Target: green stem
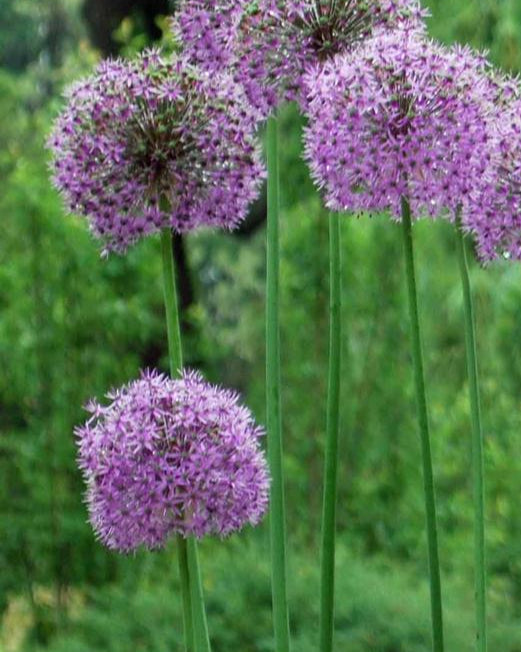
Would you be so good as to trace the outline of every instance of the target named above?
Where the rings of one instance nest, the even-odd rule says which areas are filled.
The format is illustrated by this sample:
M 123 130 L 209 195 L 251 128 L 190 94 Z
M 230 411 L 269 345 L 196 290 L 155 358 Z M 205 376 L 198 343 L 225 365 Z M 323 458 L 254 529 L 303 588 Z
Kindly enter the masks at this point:
M 183 618 L 185 634 L 185 645 L 187 652 L 209 652 L 210 648 L 199 567 L 198 563 L 196 541 L 192 538 L 185 539 L 179 535 L 177 539 L 183 606 Z M 161 233 L 161 247 L 163 266 L 163 284 L 167 326 L 170 369 L 171 376 L 174 378 L 179 376 L 183 366 L 183 359 L 173 251 L 172 232 L 168 229 L 164 229 Z
M 193 652 L 194 648 L 194 635 L 192 619 L 192 612 L 190 588 L 190 582 L 187 547 L 187 540 L 183 537 L 178 535 L 176 540 L 178 553 L 178 560 L 182 599 L 183 611 L 183 622 L 185 642 L 185 648 L 186 652 Z
M 340 391 L 341 357 L 341 269 L 340 246 L 340 226 L 338 213 L 331 213 L 329 217 L 330 281 L 329 367 L 327 410 L 325 466 L 322 523 L 321 563 L 320 616 L 320 652 L 331 652 L 333 648 L 334 622 L 335 553 L 337 482 Z
M 440 571 L 436 515 L 435 493 L 428 419 L 420 328 L 416 282 L 410 206 L 407 199 L 402 198 L 402 214 L 403 240 L 411 329 L 411 344 L 421 445 L 427 533 L 433 638 L 433 651 L 438 652 L 443 652 L 444 648 L 443 635 L 443 622 Z
M 272 581 L 272 595 L 275 639 L 275 648 L 277 652 L 289 652 L 290 646 L 286 577 L 285 506 L 284 502 L 283 461 L 280 404 L 280 339 L 279 316 L 279 182 L 278 159 L 278 129 L 276 117 L 270 117 L 267 126 L 267 164 L 268 168 L 267 219 L 266 357 L 267 427 L 268 455 L 271 473 L 270 518 L 270 530 Z
M 188 565 L 190 576 L 191 588 L 191 596 L 193 611 L 194 635 L 195 648 L 196 652 L 210 652 L 211 648 L 204 605 L 204 598 L 198 558 L 197 544 L 194 538 L 187 539 Z
M 484 480 L 483 435 L 482 431 L 475 331 L 475 321 L 464 236 L 459 219 L 457 219 L 456 227 L 458 255 L 462 286 L 464 307 L 466 355 L 469 386 L 472 432 L 472 464 L 474 515 L 474 554 L 475 574 L 476 630 L 476 652 L 486 652 L 487 648 L 486 613 L 486 569 L 485 536 Z
M 178 303 L 177 297 L 175 267 L 174 263 L 172 241 L 172 235 L 169 229 L 164 229 L 161 233 L 161 248 L 163 267 L 163 283 L 167 328 L 170 371 L 172 378 L 179 376 L 183 366 L 183 358 Z

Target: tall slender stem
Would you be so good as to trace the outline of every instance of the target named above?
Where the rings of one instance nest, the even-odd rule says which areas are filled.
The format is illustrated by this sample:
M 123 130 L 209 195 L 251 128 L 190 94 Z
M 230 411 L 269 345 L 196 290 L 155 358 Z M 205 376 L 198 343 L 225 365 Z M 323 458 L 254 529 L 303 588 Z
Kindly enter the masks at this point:
M 272 579 L 272 595 L 275 641 L 276 652 L 289 652 L 290 646 L 286 577 L 285 507 L 283 473 L 283 459 L 280 402 L 280 338 L 279 315 L 279 181 L 278 158 L 278 126 L 276 117 L 270 117 L 267 126 L 267 155 L 268 177 L 267 208 L 267 265 L 266 330 L 266 357 L 267 427 L 268 455 L 272 479 L 270 505 L 270 532 Z
M 320 617 L 320 652 L 332 652 L 334 631 L 335 550 L 338 450 L 341 362 L 341 267 L 340 244 L 340 226 L 338 213 L 331 213 L 329 217 L 330 288 L 329 362 L 326 432 L 326 443 L 322 523 L 321 560 Z
M 194 652 L 194 635 L 192 617 L 192 608 L 190 588 L 190 581 L 187 546 L 187 540 L 178 534 L 176 541 L 177 547 L 179 572 L 181 589 L 183 613 L 183 621 L 185 644 L 185 652 Z
M 198 563 L 196 542 L 193 538 L 185 539 L 179 535 L 177 540 L 180 578 L 181 582 L 183 609 L 183 618 L 185 634 L 185 645 L 187 652 L 210 652 L 210 648 L 199 567 Z M 161 233 L 161 247 L 163 266 L 163 280 L 169 351 L 170 371 L 173 378 L 179 376 L 183 365 L 183 359 L 173 251 L 172 235 L 170 229 L 164 229 Z
M 424 492 L 426 516 L 430 585 L 432 626 L 433 632 L 433 651 L 438 652 L 444 651 L 441 587 L 435 495 L 425 384 L 416 281 L 410 206 L 407 198 L 402 198 L 402 212 L 403 242 L 411 328 L 411 348 L 413 363 L 422 457 Z
M 485 536 L 484 479 L 483 436 L 481 421 L 481 415 L 474 311 L 468 269 L 467 254 L 464 237 L 459 219 L 456 220 L 456 233 L 459 264 L 462 286 L 464 309 L 466 354 L 468 375 L 472 432 L 472 464 L 474 515 L 474 555 L 475 577 L 476 625 L 476 652 L 486 652 L 487 648 L 486 609 L 486 569 Z
M 169 229 L 164 229 L 161 233 L 161 248 L 163 268 L 163 283 L 167 328 L 170 371 L 172 378 L 179 376 L 183 366 L 183 357 L 179 314 L 177 294 L 175 268 L 172 245 L 172 235 Z
M 206 617 L 202 584 L 199 565 L 197 545 L 194 538 L 189 538 L 187 541 L 188 565 L 190 577 L 190 584 L 192 605 L 194 629 L 194 640 L 196 652 L 210 652 L 211 649 Z

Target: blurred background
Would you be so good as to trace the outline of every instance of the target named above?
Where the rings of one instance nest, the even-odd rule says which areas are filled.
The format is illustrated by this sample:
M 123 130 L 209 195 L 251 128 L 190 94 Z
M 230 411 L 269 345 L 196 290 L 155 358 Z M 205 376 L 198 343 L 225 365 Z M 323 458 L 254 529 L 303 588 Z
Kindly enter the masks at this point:
M 82 220 L 66 215 L 49 181 L 45 143 L 54 115 L 60 110 L 64 85 L 89 72 L 102 55 L 130 55 L 154 41 L 167 40 L 168 0 L 0 0 L 0 652 L 163 652 L 183 649 L 175 550 L 124 557 L 107 551 L 96 542 L 86 519 L 82 482 L 75 464 L 74 426 L 84 420 L 84 401 L 132 378 L 145 366 L 167 367 L 158 240 L 151 238 L 134 247 L 128 256 L 102 259 Z M 344 275 L 344 357 L 339 515 L 337 650 L 355 652 L 423 652 L 430 649 L 429 601 L 419 451 L 408 344 L 408 323 L 399 227 L 381 216 L 361 221 L 346 217 L 342 224 Z M 327 219 L 300 157 L 302 122 L 293 106 L 283 111 L 282 336 L 291 616 L 295 652 L 316 650 L 319 531 L 327 351 Z M 438 498 L 448 652 L 473 650 L 473 597 L 470 444 L 461 296 L 452 225 L 425 221 L 415 227 Z M 521 652 L 521 266 L 505 263 L 482 269 L 473 264 L 486 441 L 487 497 L 491 652 Z M 202 368 L 209 379 L 239 389 L 262 423 L 264 418 L 264 201 L 258 201 L 245 225 L 235 234 L 202 233 L 176 241 L 187 363 Z M 267 523 L 225 541 L 205 540 L 200 548 L 214 652 L 272 652 Z M 456 41 L 488 48 L 494 62 L 513 72 L 521 68 L 521 4 L 515 0 L 431 0 L 430 34 L 448 43 Z

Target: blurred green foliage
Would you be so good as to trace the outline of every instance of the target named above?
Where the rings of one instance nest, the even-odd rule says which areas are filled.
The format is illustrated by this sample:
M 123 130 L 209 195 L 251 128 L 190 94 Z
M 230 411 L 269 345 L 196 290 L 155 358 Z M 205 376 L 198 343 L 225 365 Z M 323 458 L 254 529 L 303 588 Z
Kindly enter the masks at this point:
M 60 199 L 50 185 L 44 143 L 60 103 L 60 87 L 89 70 L 96 57 L 85 38 L 76 2 L 45 1 L 32 13 L 29 4 L 6 0 L 0 7 L 0 152 L 2 235 L 0 245 L 0 651 L 9 652 L 164 651 L 181 649 L 175 551 L 124 558 L 105 551 L 95 540 L 86 521 L 81 480 L 74 464 L 73 426 L 83 420 L 82 403 L 135 376 L 140 368 L 154 363 L 167 368 L 158 242 L 153 238 L 136 246 L 127 256 L 102 259 L 83 222 L 64 214 Z M 399 229 L 384 216 L 356 220 L 348 216 L 342 221 L 345 325 L 340 476 L 337 642 L 339 651 L 422 652 L 429 649 L 428 604 L 420 468 L 408 347 L 408 330 Z M 291 106 L 283 113 L 282 340 L 292 622 L 296 651 L 309 652 L 316 646 L 317 540 L 320 513 L 327 341 L 327 220 L 300 157 L 302 120 Z M 447 615 L 448 650 L 472 650 L 472 529 L 469 428 L 461 298 L 451 225 L 423 221 L 415 229 L 433 437 Z M 488 539 L 491 609 L 491 651 L 521 652 L 521 513 L 518 507 L 521 484 L 521 269 L 507 263 L 483 269 L 473 265 L 472 280 L 476 299 L 486 441 Z M 264 233 L 262 228 L 248 237 L 214 233 L 195 234 L 188 239 L 188 259 L 197 298 L 185 315 L 188 362 L 200 365 L 211 380 L 239 388 L 261 422 L 264 414 Z M 265 526 L 225 542 L 204 541 L 201 552 L 214 651 L 272 652 L 267 534 Z M 515 0 L 431 0 L 430 32 L 446 42 L 459 41 L 490 49 L 492 60 L 510 70 L 520 70 L 521 8 Z M 126 54 L 142 46 L 146 40 L 128 20 L 115 34 Z M 44 37 L 49 15 L 61 15 L 67 39 Z

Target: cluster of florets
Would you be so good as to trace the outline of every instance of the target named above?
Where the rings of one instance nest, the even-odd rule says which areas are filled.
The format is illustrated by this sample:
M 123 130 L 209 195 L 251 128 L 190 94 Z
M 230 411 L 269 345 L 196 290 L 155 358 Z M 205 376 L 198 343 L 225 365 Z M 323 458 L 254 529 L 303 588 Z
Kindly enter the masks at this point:
M 240 55 L 236 49 L 239 27 L 243 14 L 248 12 L 249 0 L 240 0 L 236 1 L 226 0 L 183 0 L 171 20 L 171 25 L 174 35 L 182 45 L 185 56 L 192 62 L 204 69 L 211 72 L 217 72 L 225 68 L 231 69 L 233 63 Z
M 140 379 L 109 395 L 110 404 L 105 406 L 93 401 L 87 408 L 91 415 L 85 425 L 76 430 L 79 450 L 79 464 L 87 484 L 87 501 L 91 523 L 100 540 L 110 548 L 126 552 L 142 546 L 152 549 L 162 547 L 170 535 L 197 536 L 212 534 L 225 536 L 249 523 L 257 524 L 267 509 L 269 484 L 267 466 L 258 440 L 264 432 L 255 425 L 250 411 L 239 404 L 236 393 L 208 384 L 198 373 L 185 372 L 180 379 L 173 380 L 156 372 L 144 372 Z
M 497 90 L 490 77 L 486 59 L 466 48 L 446 48 L 429 40 L 413 29 L 380 33 L 367 41 L 352 54 L 338 56 L 307 76 L 309 125 L 305 135 L 305 151 L 314 178 L 324 192 L 328 206 L 334 210 L 367 211 L 389 211 L 396 217 L 400 216 L 402 198 L 408 198 L 415 216 L 455 215 L 457 210 L 463 210 L 490 176 L 498 153 L 491 145 L 490 121 Z
M 264 173 L 259 150 L 255 138 L 256 117 L 245 100 L 242 90 L 225 74 L 208 76 L 178 59 L 165 60 L 155 51 L 148 51 L 132 61 L 104 61 L 94 75 L 76 84 L 69 90 L 67 106 L 58 119 L 49 142 L 53 152 L 52 164 L 55 184 L 62 191 L 69 209 L 88 218 L 93 233 L 104 242 L 106 250 L 123 251 L 140 237 L 166 227 L 182 232 L 204 225 L 234 228 L 245 216 L 249 205 L 259 192 Z
M 494 73 L 484 56 L 462 47 L 447 48 L 426 38 L 423 20 L 426 14 L 417 0 L 239 0 L 182 0 L 172 24 L 187 56 L 211 72 L 227 66 L 252 103 L 265 116 L 284 99 L 297 99 L 309 119 L 304 145 L 312 173 L 332 210 L 387 211 L 399 218 L 402 198 L 408 198 L 415 216 L 461 216 L 463 228 L 475 235 L 479 255 L 484 261 L 498 257 L 521 258 L 521 139 L 521 102 L 513 103 L 519 82 Z
M 477 253 L 482 261 L 489 262 L 497 258 L 521 259 L 521 101 L 518 80 L 504 78 L 500 98 L 496 105 L 497 111 L 490 123 L 492 143 L 499 154 L 495 162 L 492 178 L 488 183 L 482 184 L 475 201 L 470 204 L 463 218 L 464 227 L 472 233 L 476 241 Z
M 223 64 L 233 70 L 235 78 L 243 85 L 252 104 L 266 114 L 282 99 L 297 99 L 305 105 L 305 95 L 302 91 L 303 76 L 309 66 L 325 61 L 339 52 L 349 51 L 376 30 L 409 24 L 420 28 L 425 13 L 417 0 L 245 0 L 238 2 L 221 0 L 216 4 L 213 0 L 182 0 L 174 21 L 174 30 L 180 39 L 186 54 L 210 70 L 216 70 Z

